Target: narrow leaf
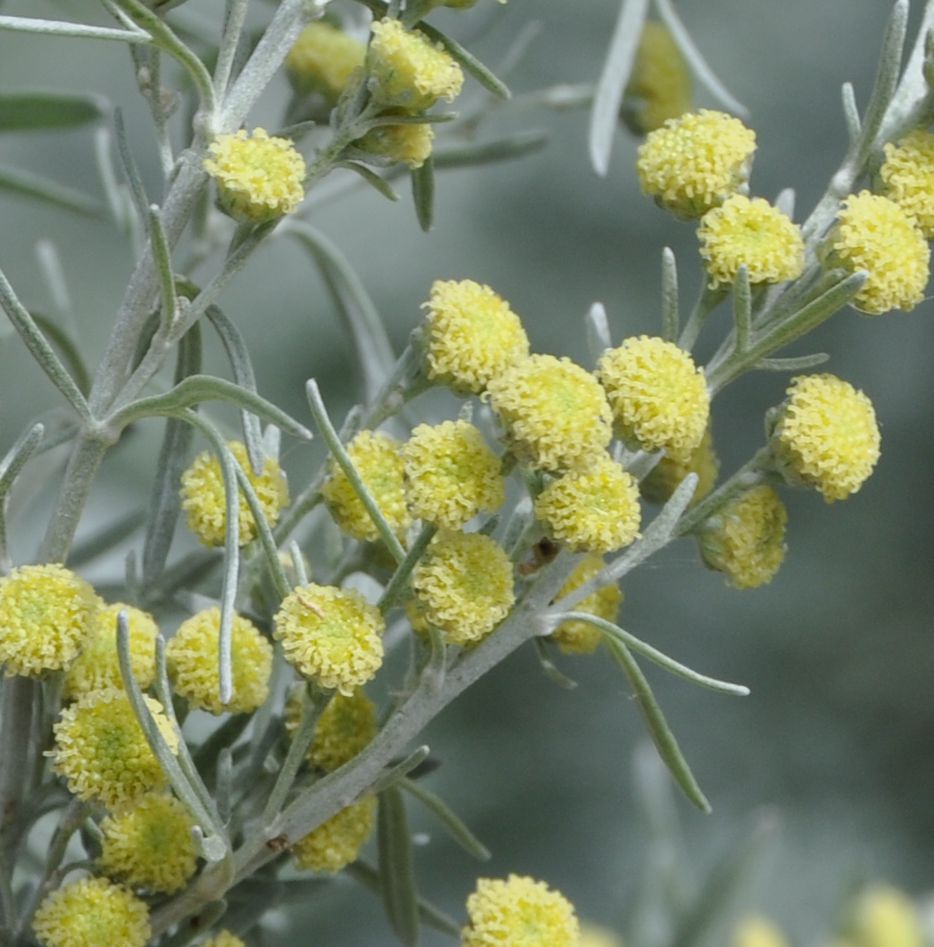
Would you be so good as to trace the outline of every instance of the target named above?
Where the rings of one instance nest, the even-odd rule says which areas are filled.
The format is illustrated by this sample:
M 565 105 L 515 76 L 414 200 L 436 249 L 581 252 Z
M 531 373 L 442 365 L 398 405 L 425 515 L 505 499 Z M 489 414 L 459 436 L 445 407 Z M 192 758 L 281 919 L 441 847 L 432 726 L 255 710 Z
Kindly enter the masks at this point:
M 379 803 L 378 828 L 378 841 L 381 889 L 386 913 L 395 934 L 406 947 L 415 947 L 419 940 L 418 898 L 415 884 L 411 840 L 403 797 L 399 787 L 391 787 L 381 793 Z
M 159 276 L 162 301 L 162 322 L 168 328 L 175 320 L 178 309 L 178 303 L 171 257 L 171 251 L 162 221 L 162 214 L 158 205 L 150 205 L 147 209 L 146 218 L 148 225 L 150 248 L 157 272 Z
M 375 190 L 391 202 L 399 201 L 399 195 L 385 179 L 361 162 L 347 160 L 338 162 L 335 166 L 354 172 Z
M 541 667 L 546 676 L 555 684 L 565 690 L 573 690 L 578 686 L 577 682 L 565 675 L 554 663 L 551 659 L 546 642 L 540 637 L 535 637 L 534 642 Z
M 478 840 L 464 823 L 447 805 L 440 797 L 428 790 L 417 782 L 406 778 L 401 780 L 398 785 L 418 800 L 440 820 L 452 838 L 472 856 L 482 861 L 491 859 L 491 852 Z
M 756 370 L 779 371 L 804 371 L 826 363 L 830 358 L 829 353 L 813 353 L 813 354 L 795 357 L 779 358 L 763 358 L 752 366 Z
M 60 208 L 84 215 L 96 217 L 101 216 L 102 210 L 98 203 L 90 199 L 83 193 L 33 173 L 7 167 L 0 167 L 0 191 L 6 191 L 15 195 L 40 200 Z
M 44 433 L 44 426 L 40 423 L 36 423 L 24 432 L 15 442 L 0 462 L 0 505 L 4 501 L 18 475 L 40 443 Z
M 748 268 L 744 263 L 739 269 L 734 283 L 733 294 L 733 310 L 734 328 L 736 337 L 735 346 L 737 352 L 745 352 L 748 348 L 749 339 L 751 331 L 752 311 L 751 291 Z
M 490 141 L 454 147 L 440 148 L 433 153 L 432 161 L 436 170 L 456 168 L 481 165 L 520 158 L 542 149 L 549 141 L 548 132 L 532 130 Z
M 99 96 L 46 92 L 13 92 L 0 94 L 0 132 L 71 128 L 95 122 L 101 119 L 106 110 L 105 102 Z
M 65 329 L 49 318 L 39 313 L 33 313 L 33 319 L 40 330 L 58 351 L 63 358 L 66 366 L 70 371 L 79 389 L 85 397 L 89 393 L 91 380 L 89 372 L 77 345 Z
M 419 168 L 412 171 L 411 176 L 414 204 L 417 218 L 421 229 L 426 232 L 430 230 L 433 224 L 435 187 L 434 182 L 434 161 L 429 157 Z
M 586 318 L 586 329 L 589 354 L 595 363 L 602 356 L 604 352 L 612 346 L 611 337 L 605 308 L 602 303 L 596 302 L 591 305 Z
M 70 568 L 75 569 L 84 564 L 111 550 L 130 536 L 140 527 L 144 519 L 143 513 L 138 510 L 133 510 L 115 520 L 86 539 L 74 545 L 68 556 L 68 564 Z
M 433 41 L 441 44 L 451 57 L 459 63 L 463 69 L 494 95 L 502 99 L 509 99 L 511 94 L 507 86 L 487 67 L 468 50 L 452 39 L 423 20 L 418 27 L 419 31 L 425 34 Z
M 123 173 L 128 185 L 140 221 L 146 221 L 148 212 L 149 204 L 139 171 L 129 146 L 121 109 L 117 108 L 114 112 L 114 130 L 118 153 Z
M 846 82 L 842 85 L 841 92 L 842 106 L 850 144 L 857 142 L 861 133 L 861 120 L 855 96 L 855 91 L 852 83 Z
M 662 316 L 663 338 L 673 343 L 677 341 L 680 330 L 679 292 L 677 266 L 675 255 L 669 247 L 664 247 L 662 254 Z
M 370 790 L 376 793 L 381 793 L 385 790 L 394 787 L 402 779 L 420 767 L 429 755 L 430 750 L 427 744 L 419 747 L 406 758 L 385 770 L 373 784 Z
M 134 31 L 93 26 L 64 21 L 59 21 L 29 17 L 7 16 L 0 16 L 0 30 L 5 30 L 54 36 L 121 41 L 129 43 L 152 43 L 152 36 L 141 30 Z

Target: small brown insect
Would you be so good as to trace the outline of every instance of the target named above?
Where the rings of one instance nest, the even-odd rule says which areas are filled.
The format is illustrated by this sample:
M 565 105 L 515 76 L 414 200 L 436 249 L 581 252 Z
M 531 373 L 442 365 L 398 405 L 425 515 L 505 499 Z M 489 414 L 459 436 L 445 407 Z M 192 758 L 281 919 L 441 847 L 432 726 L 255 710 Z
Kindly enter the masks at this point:
M 526 577 L 532 575 L 555 559 L 561 547 L 546 536 L 531 548 L 532 560 L 519 565 L 518 570 L 521 575 Z
M 289 842 L 287 836 L 282 834 L 269 839 L 266 843 L 267 847 L 274 852 L 278 853 L 286 850 L 289 846 Z

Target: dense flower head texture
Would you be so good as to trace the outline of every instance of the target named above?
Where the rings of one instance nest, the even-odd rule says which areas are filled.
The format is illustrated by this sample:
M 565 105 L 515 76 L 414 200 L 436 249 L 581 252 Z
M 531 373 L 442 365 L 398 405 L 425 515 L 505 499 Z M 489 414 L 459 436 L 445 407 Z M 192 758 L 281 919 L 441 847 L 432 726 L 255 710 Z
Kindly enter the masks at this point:
M 731 940 L 731 947 L 788 947 L 788 941 L 775 924 L 766 918 L 759 915 L 750 915 L 740 920 L 736 927 Z
M 779 410 L 773 433 L 773 453 L 780 470 L 791 484 L 817 488 L 828 502 L 844 499 L 858 490 L 870 475 L 880 455 L 880 435 L 872 403 L 866 395 L 838 377 L 827 373 L 794 377 L 787 391 L 787 399 Z
M 712 288 L 734 284 L 741 267 L 746 267 L 750 284 L 777 283 L 793 280 L 800 276 L 804 268 L 805 248 L 800 229 L 787 215 L 761 198 L 750 198 L 736 193 L 703 216 L 698 232 L 701 256 L 704 260 Z
M 926 940 L 920 913 L 908 896 L 894 887 L 886 885 L 873 885 L 863 891 L 854 903 L 848 931 L 853 947 L 924 947 Z
M 521 462 L 534 468 L 555 472 L 584 465 L 603 454 L 612 436 L 610 406 L 601 385 L 593 375 L 566 357 L 558 358 L 551 355 L 531 355 L 491 381 L 488 387 L 491 405 L 505 430 L 510 449 Z
M 867 280 L 851 302 L 853 307 L 869 315 L 878 315 L 893 309 L 911 310 L 922 301 L 929 276 L 930 249 L 923 235 L 913 220 L 900 205 L 886 197 L 863 191 L 845 200 L 823 249 L 823 254 L 828 265 L 854 272 L 865 271 Z
M 273 649 L 270 643 L 249 620 L 234 614 L 231 631 L 232 696 L 229 702 L 223 703 L 220 697 L 220 677 L 218 656 L 221 615 L 219 608 L 215 607 L 200 612 L 184 621 L 166 646 L 166 657 L 175 692 L 185 699 L 190 706 L 217 715 L 223 713 L 251 713 L 264 703 L 268 695 L 268 684 L 272 668 Z
M 607 454 L 585 467 L 570 471 L 548 484 L 534 501 L 535 514 L 551 538 L 565 543 L 574 551 L 604 554 L 622 548 L 638 537 L 641 518 L 638 482 Z
M 332 772 L 351 760 L 369 744 L 376 735 L 378 727 L 376 706 L 367 696 L 362 688 L 358 688 L 349 695 L 337 693 L 329 700 L 316 723 L 313 738 L 307 754 L 308 762 L 323 772 Z M 300 725 L 303 709 L 302 692 L 307 689 L 307 685 L 301 684 L 291 689 L 286 702 L 284 720 L 286 731 L 292 738 Z
M 431 124 L 422 122 L 411 122 L 378 126 L 371 129 L 355 143 L 355 147 L 367 152 L 406 165 L 411 171 L 422 167 L 431 155 L 434 137 L 434 132 Z
M 679 216 L 687 218 L 699 217 L 720 204 L 729 196 L 745 187 L 756 145 L 756 134 L 737 119 L 722 112 L 702 109 L 667 121 L 662 127 L 650 133 L 638 151 L 637 170 L 642 190 L 663 207 Z
M 619 347 L 607 350 L 599 360 L 597 375 L 605 389 L 612 409 L 617 433 L 630 446 L 652 452 L 664 449 L 669 456 L 684 460 L 702 441 L 709 420 L 709 396 L 703 371 L 695 365 L 690 355 L 671 342 L 656 337 L 640 336 L 626 339 Z
M 320 91 L 329 102 L 334 103 L 357 71 L 363 68 L 367 48 L 361 42 L 340 29 L 324 21 L 315 21 L 304 28 L 286 58 L 285 64 L 290 76 L 300 90 Z
M 74 661 L 90 635 L 101 602 L 90 585 L 65 567 L 57 564 L 19 566 L 0 579 L 0 662 L 7 675 L 38 677 L 48 671 L 60 671 Z
M 564 622 L 555 629 L 551 636 L 563 653 L 570 654 L 589 654 L 594 652 L 603 640 L 603 632 L 591 623 L 576 618 Z M 573 606 L 573 611 L 589 613 L 610 622 L 616 621 L 623 594 L 616 583 L 610 582 L 584 598 Z M 556 597 L 559 604 L 561 599 L 579 588 L 599 574 L 605 566 L 603 558 L 597 555 L 588 555 L 575 567 Z
M 378 609 L 368 604 L 356 590 L 308 584 L 295 588 L 283 601 L 274 618 L 274 637 L 281 642 L 286 660 L 307 679 L 326 689 L 335 689 L 347 696 L 374 677 L 382 664 L 383 647 L 381 636 L 386 626 Z
M 624 111 L 626 122 L 638 132 L 643 134 L 661 128 L 667 120 L 677 118 L 690 110 L 692 105 L 692 84 L 690 71 L 682 54 L 666 25 L 656 20 L 649 20 L 644 25 L 632 70 L 626 90 L 627 101 L 631 99 L 633 104 Z
M 934 239 L 934 133 L 924 129 L 916 129 L 895 143 L 887 143 L 884 147 L 885 159 L 879 171 L 883 194 L 896 203 L 912 218 L 927 240 Z
M 693 473 L 697 475 L 698 481 L 689 506 L 695 505 L 712 491 L 719 474 L 720 462 L 714 448 L 711 430 L 709 424 L 700 443 L 688 456 L 679 457 L 663 456 L 648 474 L 640 483 L 640 492 L 645 499 L 653 503 L 665 503 L 688 474 Z
M 544 882 L 512 874 L 506 879 L 478 879 L 476 890 L 467 899 L 468 926 L 462 930 L 461 947 L 503 947 L 507 945 L 526 947 L 578 947 L 581 937 L 579 924 L 573 906 L 562 894 L 549 888 Z
M 297 865 L 300 869 L 331 873 L 336 873 L 357 859 L 360 851 L 373 832 L 377 806 L 376 796 L 369 795 L 346 807 L 296 843 L 291 849 Z
M 520 320 L 507 302 L 488 286 L 471 280 L 449 281 L 438 280 L 432 284 L 429 301 L 422 305 L 428 310 L 426 317 L 426 366 L 429 379 L 445 384 L 460 392 L 481 393 L 492 380 L 529 355 L 529 342 Z
M 107 945 L 126 947 L 144 947 L 151 935 L 151 930 L 147 905 L 124 887 L 105 878 L 84 878 L 78 881 L 70 883 L 46 896 L 40 904 L 33 921 L 32 930 L 44 947 L 100 947 Z

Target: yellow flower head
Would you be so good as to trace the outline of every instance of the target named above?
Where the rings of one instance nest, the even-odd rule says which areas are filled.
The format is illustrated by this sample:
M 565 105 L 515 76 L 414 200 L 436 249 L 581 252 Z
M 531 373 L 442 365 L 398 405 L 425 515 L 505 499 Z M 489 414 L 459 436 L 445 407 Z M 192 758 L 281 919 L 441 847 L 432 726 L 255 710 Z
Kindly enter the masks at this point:
M 91 632 L 78 657 L 66 671 L 64 679 L 64 695 L 66 699 L 73 699 L 94 690 L 112 688 L 121 689 L 123 685 L 116 645 L 117 617 L 120 611 L 127 611 L 130 659 L 134 677 L 142 689 L 147 689 L 155 677 L 155 643 L 159 630 L 151 614 L 119 602 L 101 607 L 92 622 Z
M 627 96 L 635 100 L 635 105 L 624 114 L 635 131 L 643 134 L 659 128 L 668 120 L 677 118 L 692 108 L 692 84 L 690 71 L 668 28 L 659 21 L 650 20 L 645 23 L 626 92 Z
M 403 449 L 406 480 L 406 494 L 410 509 L 415 517 L 444 528 L 455 529 L 462 527 L 481 510 L 490 511 L 498 509 L 505 501 L 505 485 L 500 470 L 500 461 L 486 444 L 480 431 L 467 421 L 457 420 L 434 426 L 423 424 L 416 427 Z
M 336 873 L 357 859 L 360 851 L 373 832 L 377 805 L 376 796 L 369 795 L 345 808 L 296 843 L 292 850 L 298 869 Z
M 911 132 L 896 143 L 889 143 L 884 146 L 885 160 L 880 170 L 880 176 L 885 196 L 897 203 L 914 221 L 928 240 L 934 239 L 934 134 L 926 130 L 920 129 Z
M 686 459 L 700 444 L 708 425 L 709 413 L 709 395 L 703 373 L 694 363 L 690 355 L 671 343 L 660 338 L 641 336 L 628 338 L 619 347 L 605 351 L 599 362 L 597 375 L 606 390 L 619 436 L 630 445 L 648 451 L 665 450 L 668 455 L 677 459 Z
M 923 947 L 925 942 L 918 910 L 906 895 L 894 888 L 886 886 L 874 886 L 862 893 L 855 906 L 850 926 L 853 943 L 859 947 Z
M 603 390 L 594 376 L 567 358 L 559 358 L 549 355 L 532 355 L 493 379 L 488 386 L 491 405 L 505 428 L 511 449 L 522 462 L 546 471 L 561 471 L 585 465 L 605 451 L 612 436 L 610 407 Z
M 335 103 L 355 72 L 363 67 L 367 48 L 360 42 L 341 30 L 323 21 L 316 21 L 307 26 L 300 34 L 285 60 L 285 64 L 291 78 L 300 91 L 320 91 L 331 104 Z
M 432 286 L 430 300 L 422 306 L 429 310 L 426 318 L 427 338 L 426 358 L 428 377 L 461 392 L 481 393 L 491 380 L 528 356 L 529 344 L 520 320 L 507 303 L 487 285 L 468 280 L 455 281 L 435 281 Z
M 200 943 L 197 947 L 248 947 L 242 939 L 225 929 L 207 940 Z
M 381 636 L 385 624 L 378 609 L 368 604 L 358 592 L 313 584 L 296 587 L 283 601 L 274 619 L 274 637 L 281 642 L 286 659 L 306 678 L 327 689 L 336 689 L 347 696 L 374 677 L 382 663 L 383 651 Z
M 191 707 L 202 709 L 216 715 L 223 713 L 252 713 L 266 700 L 272 665 L 273 648 L 269 642 L 250 621 L 236 614 L 232 622 L 231 657 L 233 690 L 230 702 L 225 704 L 220 701 L 219 647 L 220 609 L 215 607 L 198 613 L 181 624 L 166 648 L 167 663 L 176 693 L 186 699 Z
M 54 891 L 42 901 L 35 915 L 32 926 L 33 932 L 44 947 L 100 947 L 106 945 L 125 947 L 145 947 L 151 935 L 151 930 L 147 905 L 125 888 L 104 878 L 85 878 Z
M 863 191 L 846 199 L 827 240 L 825 249 L 826 263 L 831 266 L 839 266 L 851 272 L 864 271 L 868 274 L 867 281 L 851 303 L 854 308 L 871 315 L 882 314 L 892 309 L 911 310 L 922 301 L 929 274 L 930 249 L 923 235 L 911 218 L 897 203 L 885 197 Z
M 134 888 L 143 888 L 156 893 L 172 893 L 183 888 L 196 870 L 198 853 L 192 833 L 193 823 L 184 805 L 172 796 L 162 793 L 150 793 L 122 806 L 103 820 L 100 827 L 102 832 L 100 866 L 107 875 L 118 878 Z
M 741 266 L 746 265 L 750 284 L 775 283 L 793 280 L 800 276 L 804 267 L 804 242 L 799 228 L 784 213 L 761 198 L 752 199 L 736 193 L 703 216 L 699 229 L 700 251 L 709 275 L 711 288 L 734 283 Z
M 288 139 L 271 136 L 262 128 L 255 128 L 250 136 L 243 128 L 233 134 L 218 135 L 209 146 L 209 157 L 204 159 L 203 167 L 217 182 L 219 197 L 226 211 L 235 219 L 249 223 L 263 223 L 295 211 L 304 197 L 305 161 Z
M 614 932 L 605 928 L 589 924 L 585 924 L 582 928 L 581 935 L 580 947 L 623 947 L 623 942 L 621 937 Z
M 641 517 L 638 482 L 616 462 L 605 455 L 586 467 L 568 472 L 548 485 L 535 500 L 535 515 L 553 539 L 567 543 L 572 550 L 580 552 L 607 553 L 628 545 L 638 536 Z
M 84 800 L 101 802 L 110 809 L 166 784 L 166 778 L 148 743 L 125 693 L 117 690 L 92 691 L 64 709 L 54 727 L 55 745 L 50 753 L 55 771 L 64 778 L 70 791 Z M 168 746 L 174 753 L 177 749 L 179 737 L 160 704 L 147 696 L 145 701 Z
M 448 642 L 459 645 L 471 644 L 479 641 L 506 617 L 515 600 L 512 564 L 501 547 L 491 538 L 482 534 L 445 531 L 438 533 L 413 571 L 411 582 L 422 618 L 441 629 Z
M 579 619 L 563 622 L 551 635 L 563 653 L 570 654 L 592 654 L 603 640 L 603 633 L 593 625 Z M 574 611 L 585 612 L 615 623 L 623 595 L 616 583 L 609 583 L 574 605 Z M 599 573 L 605 566 L 603 558 L 596 555 L 589 555 L 575 568 L 559 592 L 557 598 L 560 605 L 560 599 L 579 588 Z
M 727 575 L 727 583 L 738 589 L 755 588 L 770 582 L 781 566 L 786 550 L 784 539 L 788 513 L 779 496 L 770 486 L 760 485 L 731 500 L 706 522 L 699 537 L 701 555 L 708 566 Z
M 203 452 L 181 476 L 182 507 L 186 511 L 189 528 L 205 546 L 223 546 L 226 534 L 226 513 L 224 479 L 220 462 L 212 452 Z M 271 458 L 265 458 L 261 473 L 257 475 L 253 472 L 245 446 L 241 442 L 233 441 L 228 446 L 235 459 L 246 475 L 256 494 L 264 514 L 271 527 L 278 521 L 281 509 L 289 503 L 289 497 L 285 477 L 277 461 Z M 254 539 L 257 533 L 255 521 L 245 497 L 239 492 L 238 509 L 239 543 L 245 545 Z
M 411 112 L 427 111 L 440 97 L 449 103 L 459 95 L 463 82 L 463 75 L 460 65 L 438 44 L 434 43 L 418 30 L 407 31 L 397 19 L 375 20 L 371 26 L 373 36 L 367 55 L 367 67 L 376 84 L 372 93 L 374 100 L 385 106 L 403 108 Z
M 358 688 L 349 696 L 338 693 L 333 696 L 319 718 L 307 756 L 310 763 L 324 772 L 332 772 L 351 760 L 369 744 L 377 733 L 377 721 L 376 706 L 366 695 L 362 688 Z M 300 684 L 300 688 L 293 688 L 286 702 L 284 723 L 287 732 L 291 737 L 298 727 L 301 719 L 302 706 L 301 693 L 305 686 Z
M 720 463 L 713 446 L 711 430 L 708 425 L 700 444 L 685 458 L 664 456 L 640 483 L 640 490 L 643 497 L 651 503 L 664 503 L 671 497 L 677 487 L 690 472 L 698 475 L 698 483 L 690 503 L 692 507 L 712 491 L 719 473 Z
M 731 947 L 788 947 L 788 942 L 782 933 L 770 920 L 753 914 L 741 920 L 734 931 Z
M 88 638 L 100 603 L 91 586 L 60 564 L 20 566 L 0 580 L 0 664 L 4 665 L 7 675 L 38 677 L 47 671 L 58 671 L 68 666 L 76 657 Z
M 434 136 L 433 127 L 428 123 L 404 123 L 393 125 L 384 125 L 373 128 L 354 143 L 356 147 L 368 152 L 405 165 L 413 170 L 420 168 L 431 155 Z
M 373 497 L 382 514 L 397 535 L 405 533 L 411 523 L 405 500 L 403 461 L 399 443 L 386 434 L 365 430 L 358 433 L 345 448 L 357 472 Z M 379 532 L 348 478 L 332 457 L 329 462 L 329 477 L 320 491 L 339 528 L 357 540 L 376 541 L 379 537 Z
M 795 377 L 787 391 L 787 399 L 780 410 L 773 434 L 774 453 L 782 471 L 789 483 L 814 487 L 830 502 L 843 499 L 858 490 L 871 473 L 880 455 L 880 435 L 873 407 L 867 395 L 829 373 Z
M 735 192 L 745 187 L 756 145 L 756 134 L 737 119 L 719 111 L 701 110 L 669 120 L 660 128 L 650 133 L 638 151 L 637 170 L 643 191 L 654 198 L 657 203 L 679 216 L 689 218 L 700 217 Z
M 552 890 L 544 883 L 528 877 L 510 875 L 506 880 L 494 879 L 478 879 L 476 890 L 468 897 L 467 906 L 469 925 L 462 930 L 462 947 L 501 947 L 508 945 L 527 947 L 579 947 L 581 933 L 573 906 L 559 892 Z

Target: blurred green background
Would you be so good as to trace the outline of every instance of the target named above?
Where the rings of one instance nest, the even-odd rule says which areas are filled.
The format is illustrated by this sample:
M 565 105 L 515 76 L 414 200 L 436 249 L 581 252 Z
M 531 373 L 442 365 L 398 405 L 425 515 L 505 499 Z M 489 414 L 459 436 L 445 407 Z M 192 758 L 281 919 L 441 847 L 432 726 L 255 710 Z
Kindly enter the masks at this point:
M 813 494 L 786 493 L 790 517 L 787 562 L 771 586 L 752 592 L 734 592 L 701 566 L 691 543 L 680 543 L 626 582 L 622 625 L 694 667 L 752 687 L 745 701 L 707 693 L 649 669 L 650 680 L 715 810 L 707 818 L 678 803 L 688 849 L 698 875 L 748 832 L 756 813 L 767 808 L 779 815 L 777 841 L 747 901 L 780 920 L 799 944 L 822 940 L 842 893 L 855 877 L 886 878 L 918 894 L 934 880 L 934 664 L 931 506 L 923 499 L 934 468 L 931 390 L 932 311 L 929 305 L 869 320 L 845 310 L 796 351 L 829 350 L 829 368 L 871 395 L 883 428 L 883 456 L 875 474 L 856 498 L 830 507 Z M 658 260 L 663 245 L 679 255 L 685 300 L 693 298 L 698 271 L 692 228 L 663 214 L 639 193 L 634 171 L 636 140 L 620 131 L 608 179 L 597 179 L 587 162 L 585 112 L 554 113 L 503 108 L 480 133 L 544 128 L 552 135 L 549 148 L 519 162 L 444 174 L 439 181 L 435 229 L 427 237 L 416 227 L 406 187 L 399 205 L 362 192 L 315 210 L 314 221 L 339 244 L 356 267 L 401 347 L 434 278 L 472 278 L 492 284 L 524 318 L 535 349 L 587 360 L 582 319 L 593 300 L 605 303 L 615 339 L 659 328 Z M 529 873 L 562 889 L 585 917 L 622 928 L 646 858 L 646 828 L 633 796 L 631 759 L 644 731 L 620 674 L 605 655 L 563 662 L 580 687 L 562 692 L 542 675 L 532 652 L 523 650 L 454 704 L 427 736 L 443 766 L 430 780 L 496 853 L 481 874 Z M 749 106 L 759 142 L 751 189 L 764 197 L 795 187 L 800 219 L 822 192 L 845 147 L 839 85 L 849 79 L 865 104 L 889 3 L 871 0 L 785 0 L 781 3 L 684 0 L 678 6 L 698 45 L 734 93 Z M 303 381 L 316 376 L 336 415 L 354 398 L 350 350 L 317 273 L 293 242 L 272 242 L 222 300 L 250 341 L 263 394 L 304 418 Z M 49 301 L 33 260 L 36 241 L 54 239 L 74 298 L 81 348 L 92 362 L 105 339 L 131 263 L 126 242 L 104 223 L 69 216 L 0 194 L 0 261 L 25 303 L 41 311 Z M 505 9 L 482 0 L 471 14 L 440 13 L 437 18 L 494 67 L 524 26 L 534 20 L 540 28 L 510 82 L 515 92 L 596 78 L 616 13 L 616 0 L 511 0 Z M 126 51 L 114 44 L 31 39 L 0 32 L 0 89 L 93 90 L 124 108 L 133 150 L 155 195 L 158 186 L 148 117 L 139 102 Z M 338 880 L 295 933 L 280 915 L 269 942 L 365 947 L 392 942 L 375 899 Z M 0 163 L 25 167 L 99 196 L 91 131 L 0 136 Z M 782 398 L 785 377 L 762 374 L 731 387 L 715 405 L 714 434 L 727 473 L 761 443 L 763 413 Z M 8 447 L 28 419 L 57 401 L 13 337 L 0 339 L 0 447 Z M 479 868 L 420 816 L 415 827 L 432 838 L 416 855 L 425 893 L 458 917 Z M 148 494 L 157 441 L 155 425 L 110 460 L 88 516 L 108 517 Z M 0 13 L 99 18 L 93 3 L 8 0 Z M 40 493 L 20 521 L 14 544 L 27 557 L 45 497 Z M 251 116 L 251 123 L 276 127 L 283 81 Z M 177 19 L 211 25 L 218 3 L 192 0 Z M 321 448 L 288 455 L 295 486 Z M 722 312 L 709 333 L 712 341 L 725 324 Z

